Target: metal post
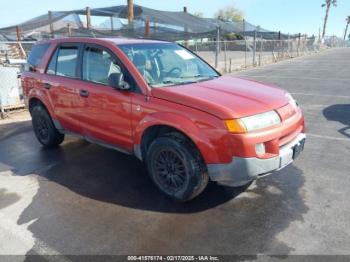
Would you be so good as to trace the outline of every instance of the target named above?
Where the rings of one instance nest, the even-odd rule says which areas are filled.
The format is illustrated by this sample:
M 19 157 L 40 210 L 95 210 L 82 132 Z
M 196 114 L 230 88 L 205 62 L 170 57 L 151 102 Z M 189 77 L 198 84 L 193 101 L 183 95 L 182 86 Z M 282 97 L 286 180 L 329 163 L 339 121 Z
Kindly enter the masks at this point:
M 224 54 L 225 68 L 225 72 L 227 72 L 227 49 L 226 42 L 224 39 Z
M 189 44 L 188 43 L 188 28 L 186 22 L 184 25 L 185 39 L 184 46 L 188 48 Z M 187 7 L 183 7 L 183 11 L 186 15 L 187 13 Z
M 68 35 L 70 38 L 72 34 L 71 31 L 71 26 L 69 22 L 67 25 L 67 29 Z
M 272 55 L 273 62 L 276 62 L 277 60 L 276 56 L 275 55 L 275 46 L 276 40 L 271 40 L 273 44 Z
M 247 42 L 245 32 L 245 27 L 246 27 L 245 23 L 245 19 L 243 19 L 243 36 L 245 43 L 245 69 L 247 66 Z
M 230 61 L 229 69 L 229 72 L 232 73 L 232 58 L 230 58 L 229 62 Z
M 5 113 L 3 108 L 1 104 L 0 105 L 0 117 L 1 119 L 5 119 Z
M 52 38 L 54 38 L 54 29 L 52 19 L 52 12 L 50 11 L 48 11 L 48 17 L 50 29 L 50 33 Z
M 259 66 L 261 66 L 261 60 L 262 54 L 263 44 L 263 40 L 261 36 L 260 41 L 260 46 L 259 61 Z
M 257 32 L 255 29 L 254 33 L 253 46 L 253 66 L 257 65 L 256 64 L 256 42 Z
M 220 27 L 217 27 L 217 34 L 216 45 L 215 60 L 215 68 L 218 68 L 218 62 L 219 56 L 218 58 L 219 54 L 220 42 L 219 43 L 220 39 Z
M 287 54 L 289 57 L 290 58 L 291 58 L 290 49 L 290 34 L 288 33 L 287 48 Z
M 91 27 L 91 11 L 90 7 L 86 7 L 86 26 L 89 31 Z
M 5 118 L 5 114 L 4 109 L 2 105 L 2 101 L 1 92 L 0 95 L 0 118 L 3 119 Z
M 115 30 L 114 29 L 114 25 L 113 16 L 110 17 L 110 21 L 111 31 Z
M 281 45 L 282 47 L 281 42 L 281 31 L 279 31 L 278 34 L 278 59 L 281 59 L 281 48 L 282 50 Z
M 0 117 L 1 119 L 5 119 L 5 112 L 3 107 L 3 103 L 1 93 L 0 91 Z
M 301 33 L 299 33 L 298 38 L 298 43 L 297 52 L 297 56 L 300 56 L 300 51 L 301 37 Z

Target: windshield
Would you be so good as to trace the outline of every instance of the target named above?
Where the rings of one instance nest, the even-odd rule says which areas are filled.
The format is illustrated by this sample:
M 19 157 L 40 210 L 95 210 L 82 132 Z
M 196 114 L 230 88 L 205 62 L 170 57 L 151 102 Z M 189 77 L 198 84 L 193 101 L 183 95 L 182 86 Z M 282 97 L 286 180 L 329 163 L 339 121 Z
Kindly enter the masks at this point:
M 203 61 L 193 54 L 175 43 L 143 43 L 141 44 L 127 44 L 119 45 L 119 47 L 129 58 L 132 61 L 148 84 L 152 87 L 163 87 L 173 85 L 185 84 L 209 80 L 219 76 L 218 73 Z

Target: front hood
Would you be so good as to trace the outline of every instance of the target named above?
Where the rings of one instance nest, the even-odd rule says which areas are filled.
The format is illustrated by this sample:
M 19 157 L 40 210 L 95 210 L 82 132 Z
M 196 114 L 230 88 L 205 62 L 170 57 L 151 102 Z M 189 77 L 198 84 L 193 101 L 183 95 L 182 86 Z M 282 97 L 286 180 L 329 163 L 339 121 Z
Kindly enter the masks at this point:
M 163 99 L 197 109 L 211 114 L 223 119 L 239 118 L 265 112 L 279 108 L 287 104 L 288 100 L 285 96 L 285 91 L 268 85 L 236 77 L 228 76 L 222 76 L 212 80 L 200 82 L 192 84 L 181 85 L 166 87 L 152 89 L 152 95 L 157 98 Z

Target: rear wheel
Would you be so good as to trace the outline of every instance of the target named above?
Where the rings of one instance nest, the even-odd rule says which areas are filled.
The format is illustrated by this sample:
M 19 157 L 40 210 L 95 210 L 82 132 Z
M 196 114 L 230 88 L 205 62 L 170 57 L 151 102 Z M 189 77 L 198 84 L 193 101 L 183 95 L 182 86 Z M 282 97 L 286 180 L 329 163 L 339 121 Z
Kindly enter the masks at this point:
M 33 108 L 31 112 L 32 118 L 32 123 L 34 131 L 35 134 L 38 140 L 43 146 L 51 148 L 51 147 L 55 147 L 59 145 L 63 142 L 64 138 L 64 134 L 59 133 L 57 129 L 55 127 L 51 118 L 49 114 L 45 108 L 39 105 L 38 105 Z
M 156 186 L 167 196 L 175 200 L 184 202 L 192 199 L 201 193 L 207 185 L 208 181 L 208 176 L 205 164 L 200 154 L 190 140 L 178 133 L 171 133 L 158 138 L 153 141 L 148 150 L 146 159 L 148 171 Z

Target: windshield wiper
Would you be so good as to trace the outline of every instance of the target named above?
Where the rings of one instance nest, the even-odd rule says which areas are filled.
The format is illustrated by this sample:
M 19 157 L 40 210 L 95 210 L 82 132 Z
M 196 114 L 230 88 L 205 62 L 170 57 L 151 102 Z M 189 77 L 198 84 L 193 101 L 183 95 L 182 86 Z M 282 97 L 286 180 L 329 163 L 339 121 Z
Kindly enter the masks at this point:
M 183 79 L 192 78 L 196 78 L 203 77 L 211 79 L 214 78 L 219 77 L 215 75 L 205 75 L 197 74 L 199 75 L 189 76 L 182 76 L 179 78 Z
M 176 84 L 177 82 L 170 80 L 166 80 L 161 82 L 163 83 L 161 84 Z

